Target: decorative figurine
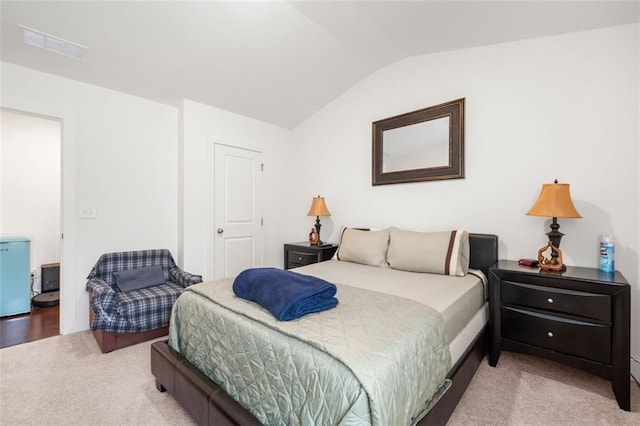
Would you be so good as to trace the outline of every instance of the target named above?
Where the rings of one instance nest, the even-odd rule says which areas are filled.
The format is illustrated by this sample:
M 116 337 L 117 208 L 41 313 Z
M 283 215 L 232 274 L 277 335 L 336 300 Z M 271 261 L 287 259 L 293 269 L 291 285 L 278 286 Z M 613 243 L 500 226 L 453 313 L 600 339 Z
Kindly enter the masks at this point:
M 547 244 L 538 251 L 538 259 L 539 267 L 544 270 L 559 271 L 564 271 L 566 268 L 563 263 L 562 252 L 560 249 L 552 244 L 549 240 Z
M 318 245 L 319 240 L 319 236 L 315 228 L 316 227 L 312 228 L 310 233 L 309 234 L 309 241 L 310 245 Z

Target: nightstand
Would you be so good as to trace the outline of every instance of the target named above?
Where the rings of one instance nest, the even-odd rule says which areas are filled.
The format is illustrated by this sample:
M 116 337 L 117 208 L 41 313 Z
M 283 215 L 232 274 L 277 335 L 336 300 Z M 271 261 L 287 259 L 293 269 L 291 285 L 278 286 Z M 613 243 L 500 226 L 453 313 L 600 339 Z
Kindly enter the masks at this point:
M 550 272 L 519 265 L 516 261 L 501 260 L 489 270 L 490 314 L 489 365 L 496 367 L 501 350 L 516 351 L 546 358 L 588 371 L 611 381 L 613 390 L 619 406 L 626 411 L 630 411 L 630 286 L 620 272 L 606 273 L 597 269 L 569 266 L 565 272 Z
M 320 246 L 313 246 L 306 242 L 299 242 L 295 243 L 284 244 L 284 265 L 285 269 L 289 269 L 329 260 L 330 260 L 338 248 L 338 244 L 331 244 Z

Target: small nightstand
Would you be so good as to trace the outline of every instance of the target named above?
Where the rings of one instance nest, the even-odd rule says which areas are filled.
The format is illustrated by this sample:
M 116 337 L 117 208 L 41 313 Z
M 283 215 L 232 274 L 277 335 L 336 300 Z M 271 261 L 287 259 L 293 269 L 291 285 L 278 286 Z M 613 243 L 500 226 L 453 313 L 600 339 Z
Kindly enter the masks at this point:
M 515 351 L 543 357 L 591 372 L 611 381 L 613 390 L 619 406 L 626 411 L 630 411 L 630 286 L 620 272 L 606 273 L 593 268 L 569 267 L 563 272 L 547 272 L 521 265 L 516 262 L 502 260 L 489 270 L 490 314 L 489 365 L 496 367 L 501 350 Z
M 329 260 L 330 260 L 338 248 L 338 244 L 331 244 L 320 246 L 313 246 L 306 242 L 299 242 L 295 243 L 284 244 L 284 265 L 285 269 L 289 269 Z

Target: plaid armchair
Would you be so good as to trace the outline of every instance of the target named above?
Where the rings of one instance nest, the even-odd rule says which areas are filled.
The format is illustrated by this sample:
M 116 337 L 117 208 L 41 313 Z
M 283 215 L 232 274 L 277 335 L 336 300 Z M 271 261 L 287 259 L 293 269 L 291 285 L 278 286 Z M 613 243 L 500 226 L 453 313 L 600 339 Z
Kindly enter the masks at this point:
M 118 333 L 146 332 L 168 326 L 173 303 L 186 287 L 202 281 L 202 277 L 185 272 L 176 265 L 170 252 L 164 249 L 110 253 L 102 255 L 94 266 L 87 278 L 86 290 L 90 292 L 91 328 L 94 332 L 99 331 Z M 117 285 L 114 272 L 151 266 L 160 265 L 167 283 L 126 292 L 121 292 Z

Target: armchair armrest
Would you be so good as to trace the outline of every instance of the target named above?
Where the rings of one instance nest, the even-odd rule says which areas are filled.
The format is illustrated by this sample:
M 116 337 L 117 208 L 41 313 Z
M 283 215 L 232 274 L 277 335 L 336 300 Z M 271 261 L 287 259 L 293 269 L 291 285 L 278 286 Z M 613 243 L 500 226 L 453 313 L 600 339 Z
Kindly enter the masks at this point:
M 91 292 L 92 296 L 107 295 L 111 293 L 116 293 L 113 289 L 107 282 L 102 279 L 98 278 L 92 278 L 87 282 L 86 287 L 86 291 Z
M 170 272 L 170 276 L 172 281 L 184 288 L 188 287 L 189 285 L 196 284 L 202 282 L 202 276 L 189 273 L 176 266 L 176 267 L 172 268 Z
M 116 298 L 117 294 L 115 290 L 108 285 L 104 280 L 97 278 L 91 278 L 86 285 L 86 289 L 90 294 L 90 306 L 96 315 L 96 316 L 92 324 L 92 329 L 102 320 L 111 320 L 117 314 L 116 305 Z

